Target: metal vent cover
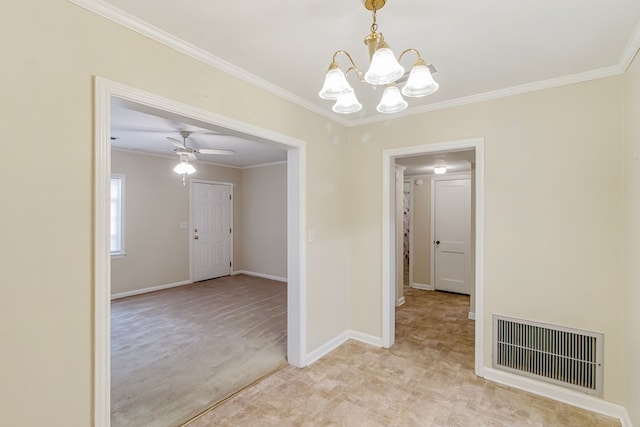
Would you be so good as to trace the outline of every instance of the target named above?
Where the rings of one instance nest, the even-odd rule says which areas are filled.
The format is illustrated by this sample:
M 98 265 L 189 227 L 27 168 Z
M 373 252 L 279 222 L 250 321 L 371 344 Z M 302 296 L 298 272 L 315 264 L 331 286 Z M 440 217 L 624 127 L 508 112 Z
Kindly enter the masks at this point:
M 493 367 L 502 370 L 530 377 L 602 397 L 603 389 L 603 334 L 530 321 L 493 314 Z

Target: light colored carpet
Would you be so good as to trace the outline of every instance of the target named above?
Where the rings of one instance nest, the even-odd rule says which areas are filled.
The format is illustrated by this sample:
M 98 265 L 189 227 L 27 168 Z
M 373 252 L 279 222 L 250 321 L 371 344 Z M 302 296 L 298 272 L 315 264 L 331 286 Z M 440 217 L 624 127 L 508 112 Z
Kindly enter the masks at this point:
M 111 307 L 111 426 L 161 427 L 177 426 L 267 374 L 286 364 L 286 284 L 244 275 L 221 278 L 157 292 L 113 301 Z

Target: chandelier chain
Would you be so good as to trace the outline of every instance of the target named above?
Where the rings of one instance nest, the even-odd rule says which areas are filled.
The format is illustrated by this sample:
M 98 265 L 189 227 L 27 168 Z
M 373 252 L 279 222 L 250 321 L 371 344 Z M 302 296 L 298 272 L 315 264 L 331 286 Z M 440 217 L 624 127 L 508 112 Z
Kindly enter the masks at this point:
M 377 10 L 375 6 L 375 2 L 374 0 L 373 7 L 372 16 L 373 16 L 372 20 L 371 31 L 373 33 L 377 33 L 377 21 L 376 23 L 377 15 Z

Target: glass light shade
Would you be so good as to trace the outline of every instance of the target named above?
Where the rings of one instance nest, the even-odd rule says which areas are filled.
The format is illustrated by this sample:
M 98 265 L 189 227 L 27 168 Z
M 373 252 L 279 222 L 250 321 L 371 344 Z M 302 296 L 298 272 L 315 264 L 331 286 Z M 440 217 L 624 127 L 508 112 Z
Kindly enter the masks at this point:
M 353 90 L 345 94 L 339 96 L 336 102 L 332 108 L 334 112 L 342 114 L 354 113 L 360 111 L 362 108 L 362 104 L 358 100 Z
M 332 68 L 326 74 L 324 83 L 319 95 L 321 99 L 337 100 L 339 96 L 353 90 L 347 81 L 344 72 L 339 68 Z
M 181 161 L 179 164 L 174 167 L 173 171 L 178 174 L 192 174 L 196 172 L 196 169 L 189 163 L 185 161 Z
M 399 89 L 395 86 L 390 86 L 385 89 L 381 100 L 377 107 L 377 111 L 383 113 L 394 113 L 402 111 L 407 108 L 408 104 L 402 97 Z
M 437 174 L 445 174 L 447 169 L 446 166 L 435 166 L 434 169 L 434 173 Z
M 409 97 L 422 97 L 434 93 L 439 87 L 438 83 L 434 81 L 434 80 L 429 69 L 426 65 L 419 64 L 421 65 L 414 65 L 411 71 L 406 84 L 402 89 L 402 94 Z
M 390 48 L 384 47 L 376 50 L 372 58 L 370 66 L 364 77 L 365 81 L 373 85 L 382 85 L 391 83 L 397 80 L 404 75 L 405 70 L 396 59 Z

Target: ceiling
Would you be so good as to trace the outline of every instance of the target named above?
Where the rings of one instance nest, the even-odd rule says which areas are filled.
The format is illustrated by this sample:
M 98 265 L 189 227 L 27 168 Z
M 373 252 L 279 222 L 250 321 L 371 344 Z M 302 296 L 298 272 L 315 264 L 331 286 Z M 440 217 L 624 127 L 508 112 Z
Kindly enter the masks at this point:
M 113 98 L 111 104 L 111 119 L 110 134 L 112 147 L 117 149 L 137 151 L 171 157 L 178 159 L 174 145 L 166 138 L 170 137 L 182 141 L 181 131 L 188 131 L 192 133 L 186 140 L 186 144 L 189 148 L 228 149 L 235 151 L 234 155 L 224 155 L 196 154 L 198 162 L 203 162 L 241 168 L 287 161 L 287 151 L 263 141 L 252 140 L 245 136 L 216 126 L 117 98 Z
M 475 150 L 462 150 L 460 151 L 446 152 L 434 154 L 418 155 L 396 158 L 395 163 L 405 167 L 404 174 L 405 177 L 428 175 L 434 174 L 434 166 L 447 166 L 446 173 L 450 173 L 470 171 L 472 163 L 475 163 Z
M 427 97 L 408 99 L 409 108 L 394 117 L 465 103 L 622 73 L 640 45 L 640 1 L 636 0 L 546 0 L 526 1 L 486 0 L 390 0 L 378 13 L 378 28 L 396 54 L 407 48 L 418 49 L 427 63 L 432 63 L 438 71 L 434 76 L 440 85 L 439 91 Z M 349 51 L 360 68 L 365 72 L 369 59 L 363 39 L 369 33 L 371 14 L 359 0 L 318 1 L 273 0 L 269 2 L 219 2 L 192 0 L 176 2 L 158 2 L 154 0 L 70 0 L 263 88 L 348 126 L 389 119 L 389 115 L 378 113 L 375 108 L 381 95 L 381 87 L 374 90 L 349 73 L 348 78 L 363 105 L 362 111 L 349 115 L 338 115 L 331 111 L 332 102 L 320 99 L 317 95 L 333 53 L 341 48 Z M 408 55 L 401 62 L 409 70 L 414 59 Z M 348 65 L 342 56 L 338 62 L 345 71 Z
M 331 111 L 332 101 L 322 100 L 317 96 L 334 51 L 347 49 L 363 72 L 368 66 L 368 53 L 362 39 L 370 32 L 371 14 L 359 0 L 322 1 L 273 0 L 269 2 L 205 2 L 194 0 L 175 2 L 158 2 L 154 0 L 70 0 L 80 5 L 293 102 L 348 126 L 353 126 L 436 109 L 623 73 L 640 45 L 640 0 L 583 1 L 575 0 L 500 1 L 496 0 L 390 0 L 378 13 L 378 28 L 397 55 L 406 48 L 418 49 L 427 63 L 432 63 L 438 71 L 433 75 L 441 87 L 435 94 L 422 98 L 408 98 L 409 108 L 400 114 L 384 115 L 375 110 L 383 88 L 374 89 L 350 74 L 348 78 L 364 107 L 359 113 L 339 115 Z M 286 160 L 286 151 L 200 123 L 122 102 L 114 104 L 112 111 L 112 145 L 117 148 L 145 151 L 163 155 L 176 155 L 166 137 L 180 139 L 179 130 L 193 131 L 187 145 L 199 148 L 231 148 L 237 152 L 232 156 L 197 155 L 200 161 L 243 167 Z M 409 70 L 414 58 L 404 58 L 401 63 Z M 349 66 L 341 56 L 338 63 L 345 71 Z

